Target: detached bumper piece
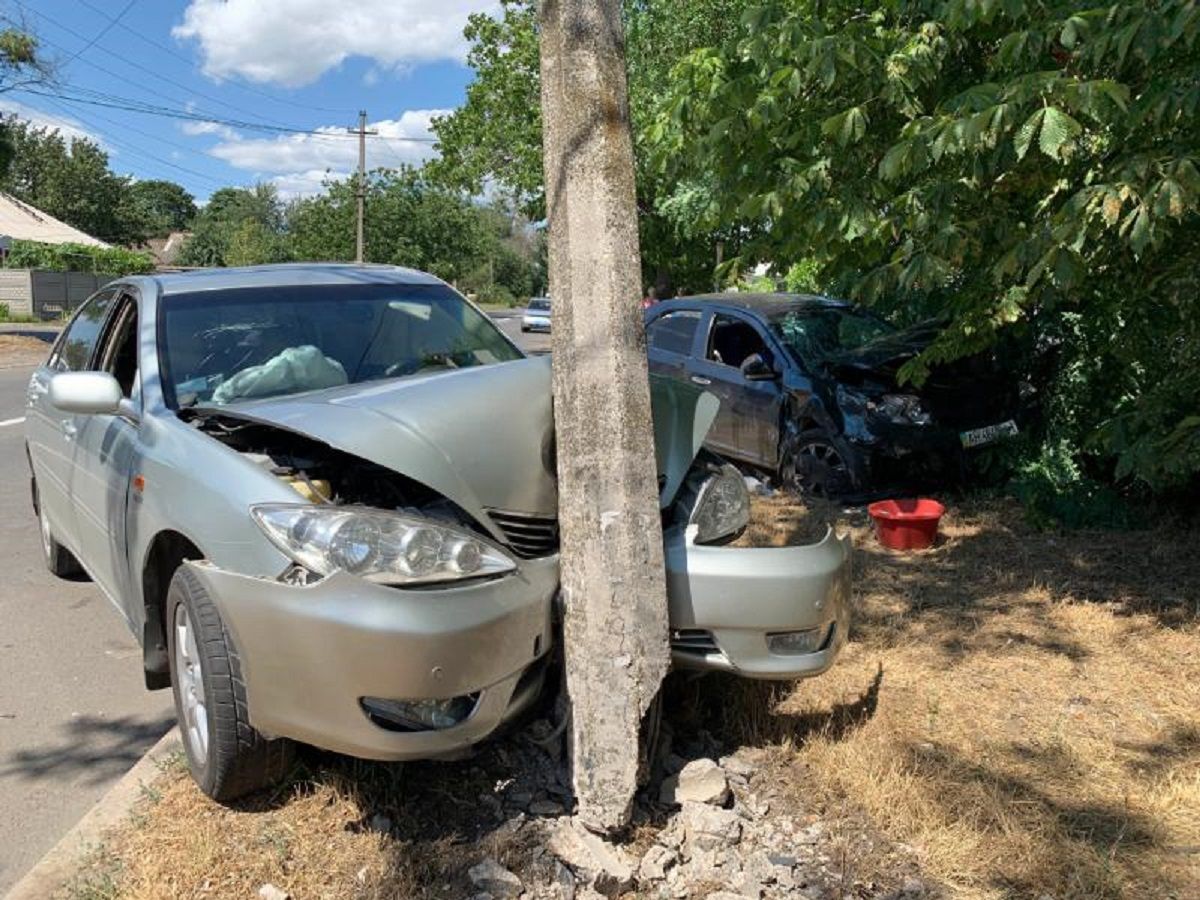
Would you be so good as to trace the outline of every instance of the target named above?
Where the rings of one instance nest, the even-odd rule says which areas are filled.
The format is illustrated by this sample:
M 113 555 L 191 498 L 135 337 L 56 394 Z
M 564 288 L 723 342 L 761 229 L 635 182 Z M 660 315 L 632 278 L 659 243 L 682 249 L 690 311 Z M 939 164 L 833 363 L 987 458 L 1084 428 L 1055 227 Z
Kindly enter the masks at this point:
M 241 655 L 251 724 L 268 736 L 284 736 L 348 755 L 383 760 L 430 758 L 451 754 L 480 741 L 536 699 L 543 678 L 543 662 L 551 644 L 551 604 L 558 585 L 558 557 L 525 561 L 516 573 L 488 580 L 404 589 L 376 585 L 340 572 L 312 584 L 298 585 L 229 573 L 206 563 L 188 563 L 215 601 Z
M 838 538 L 831 530 L 815 545 L 781 548 L 740 548 L 690 544 L 683 529 L 669 529 L 666 534 L 667 581 L 670 607 L 672 659 L 677 668 L 707 671 L 724 671 L 751 678 L 787 680 L 818 675 L 828 669 L 845 643 L 849 622 L 851 544 L 848 537 Z

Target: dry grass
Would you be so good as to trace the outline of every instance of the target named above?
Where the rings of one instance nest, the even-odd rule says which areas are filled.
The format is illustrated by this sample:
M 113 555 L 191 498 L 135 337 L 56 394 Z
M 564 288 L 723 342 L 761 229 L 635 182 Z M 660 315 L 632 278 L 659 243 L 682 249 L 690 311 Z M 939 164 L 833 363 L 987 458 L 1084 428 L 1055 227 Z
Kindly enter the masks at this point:
M 856 542 L 856 610 L 850 645 L 834 670 L 785 694 L 757 691 L 756 700 L 739 704 L 739 723 L 721 715 L 726 737 L 764 744 L 796 794 L 856 807 L 890 838 L 914 848 L 925 871 L 943 881 L 955 897 L 1200 897 L 1200 571 L 1195 534 L 1171 531 L 1049 534 L 1028 530 L 1015 505 L 968 504 L 950 512 L 941 545 L 919 554 L 893 554 L 877 545 L 863 515 L 842 518 Z M 754 519 L 758 539 L 785 544 L 810 528 L 802 511 L 761 503 Z
M 255 898 L 261 885 L 272 883 L 298 900 L 399 900 L 458 897 L 472 894 L 465 870 L 489 855 L 519 871 L 529 873 L 529 851 L 514 834 L 513 819 L 492 815 L 479 796 L 496 791 L 495 773 L 474 764 L 384 765 L 313 753 L 294 781 L 272 795 L 260 795 L 228 808 L 204 798 L 189 778 L 181 752 L 136 806 L 131 825 L 113 834 L 63 895 L 70 900 L 162 900 L 169 898 Z
M 752 540 L 783 544 L 818 537 L 828 516 L 854 531 L 856 547 L 856 609 L 850 644 L 826 676 L 792 687 L 709 678 L 678 687 L 670 717 L 680 747 L 703 727 L 728 749 L 749 744 L 772 786 L 772 809 L 821 815 L 846 853 L 840 864 L 855 883 L 895 883 L 895 872 L 918 866 L 950 896 L 969 898 L 1200 898 L 1200 564 L 1195 533 L 1171 531 L 1050 534 L 1029 530 L 1015 505 L 971 502 L 951 508 L 940 546 L 918 554 L 892 554 L 877 546 L 861 513 L 804 510 L 765 500 L 756 509 Z M 296 784 L 236 810 L 204 801 L 180 770 L 169 772 L 139 809 L 137 826 L 118 834 L 76 887 L 74 896 L 134 900 L 252 896 L 267 881 L 301 898 L 443 898 L 470 894 L 465 868 L 492 854 L 525 876 L 538 858 L 516 833 L 512 812 L 495 809 L 514 785 L 496 786 L 514 771 L 502 742 L 469 763 L 391 767 L 319 758 Z M 379 834 L 367 825 L 377 812 L 394 820 L 392 834 Z
M 0 369 L 35 366 L 39 365 L 45 361 L 49 354 L 50 344 L 38 338 L 26 335 L 0 334 Z

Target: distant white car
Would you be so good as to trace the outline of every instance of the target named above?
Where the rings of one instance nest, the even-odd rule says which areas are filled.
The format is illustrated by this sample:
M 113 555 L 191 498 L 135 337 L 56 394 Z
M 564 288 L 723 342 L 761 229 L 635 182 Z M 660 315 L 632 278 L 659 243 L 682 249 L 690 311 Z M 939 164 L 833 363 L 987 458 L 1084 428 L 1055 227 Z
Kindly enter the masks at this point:
M 521 329 L 522 332 L 539 331 L 551 332 L 551 302 L 549 297 L 536 297 L 530 299 L 523 317 Z

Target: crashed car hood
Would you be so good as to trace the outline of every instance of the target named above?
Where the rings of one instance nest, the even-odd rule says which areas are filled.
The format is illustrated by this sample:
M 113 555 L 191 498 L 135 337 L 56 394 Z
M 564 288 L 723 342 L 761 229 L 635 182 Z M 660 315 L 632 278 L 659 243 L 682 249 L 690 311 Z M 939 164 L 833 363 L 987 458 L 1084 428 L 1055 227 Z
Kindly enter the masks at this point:
M 914 326 L 879 337 L 859 347 L 842 352 L 830 358 L 828 362 L 831 368 L 876 373 L 886 377 L 893 376 L 903 363 L 921 353 L 935 339 L 941 328 L 941 322 L 927 321 Z
M 297 432 L 405 475 L 441 493 L 479 521 L 490 526 L 487 510 L 494 509 L 553 518 L 557 513 L 550 359 L 532 358 L 519 361 L 339 387 L 278 398 L 239 402 L 213 409 L 224 416 L 235 416 Z M 664 506 L 673 499 L 715 416 L 718 404 L 714 397 L 683 384 L 651 378 L 656 456 Z

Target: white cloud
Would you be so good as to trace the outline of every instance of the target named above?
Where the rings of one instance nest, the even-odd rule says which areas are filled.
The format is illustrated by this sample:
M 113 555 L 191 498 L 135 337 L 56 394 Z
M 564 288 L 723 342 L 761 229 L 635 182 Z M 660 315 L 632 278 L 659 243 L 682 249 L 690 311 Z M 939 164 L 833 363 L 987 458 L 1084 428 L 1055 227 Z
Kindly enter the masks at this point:
M 182 22 L 171 31 L 176 38 L 199 41 L 205 74 L 217 79 L 239 76 L 258 82 L 272 82 L 287 86 L 307 85 L 351 56 L 367 57 L 385 69 L 445 59 L 462 60 L 467 49 L 462 33 L 470 12 L 494 12 L 500 5 L 494 0 L 354 0 L 348 3 L 330 3 L 326 0 L 190 0 Z
M 180 129 L 185 135 L 196 136 L 214 134 L 225 140 L 236 140 L 240 137 L 236 131 L 228 126 L 213 121 L 188 121 L 180 124 Z
M 235 135 L 216 144 L 207 152 L 232 166 L 272 180 L 279 184 L 281 192 L 286 189 L 296 194 L 317 192 L 326 170 L 339 176 L 351 171 L 357 166 L 358 142 L 343 126 L 325 126 L 316 130 L 319 134 L 292 134 L 269 138 L 246 138 Z M 378 132 L 380 136 L 367 138 L 367 168 L 396 167 L 402 164 L 417 164 L 434 155 L 432 143 L 412 139 L 431 137 L 430 123 L 433 117 L 445 114 L 447 110 L 407 110 L 398 118 L 369 123 L 368 128 Z
M 0 97 L 0 113 L 14 115 L 33 124 L 37 127 L 57 131 L 65 138 L 69 140 L 80 138 L 90 140 L 112 154 L 112 149 L 106 145 L 102 137 L 87 129 L 85 125 L 74 118 L 47 113 L 12 99 Z
M 349 171 L 338 171 L 318 169 L 313 169 L 307 171 L 275 176 L 268 180 L 276 186 L 281 199 L 286 200 L 316 195 L 324 192 L 324 182 L 328 179 L 344 179 L 350 175 Z

